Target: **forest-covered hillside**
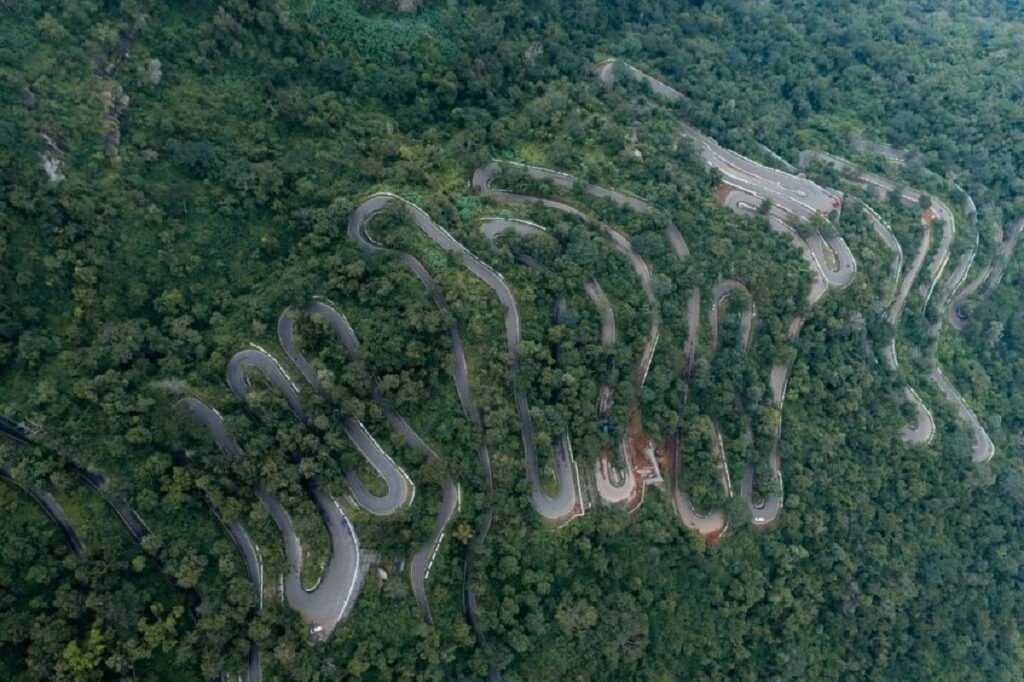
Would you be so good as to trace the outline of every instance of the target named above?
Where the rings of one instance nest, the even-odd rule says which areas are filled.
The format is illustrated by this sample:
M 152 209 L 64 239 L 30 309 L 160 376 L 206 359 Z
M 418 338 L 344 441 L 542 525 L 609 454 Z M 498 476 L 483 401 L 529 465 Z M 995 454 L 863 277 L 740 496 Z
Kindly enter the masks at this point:
M 1024 675 L 1024 547 L 1013 538 L 1024 520 L 1024 269 L 1017 241 L 1024 225 L 1023 19 L 1015 3 L 773 0 L 759 2 L 364 0 L 11 0 L 0 3 L 0 502 L 0 680 L 654 679 L 1015 680 Z

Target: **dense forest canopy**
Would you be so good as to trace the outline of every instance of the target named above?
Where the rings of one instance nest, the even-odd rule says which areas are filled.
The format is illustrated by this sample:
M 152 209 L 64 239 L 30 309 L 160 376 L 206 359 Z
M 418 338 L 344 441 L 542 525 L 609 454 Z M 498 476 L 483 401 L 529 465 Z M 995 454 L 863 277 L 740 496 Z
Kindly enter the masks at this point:
M 770 2 L 359 0 L 98 1 L 0 1 L 0 509 L 0 678 L 16 680 L 184 679 L 483 679 L 1021 679 L 1024 551 L 1012 538 L 1024 520 L 1024 314 L 1024 271 L 1017 240 L 1024 222 L 1023 20 L 1016 3 L 787 0 Z M 799 195 L 771 189 L 771 167 L 787 171 Z

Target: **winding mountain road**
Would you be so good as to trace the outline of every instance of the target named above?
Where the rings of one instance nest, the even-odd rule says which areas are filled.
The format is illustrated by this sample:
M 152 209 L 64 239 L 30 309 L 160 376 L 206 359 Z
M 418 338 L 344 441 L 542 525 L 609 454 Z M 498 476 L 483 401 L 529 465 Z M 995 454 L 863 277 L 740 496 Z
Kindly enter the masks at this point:
M 310 634 L 317 639 L 326 639 L 351 612 L 370 563 L 361 553 L 355 530 L 341 508 L 332 497 L 311 486 L 308 491 L 316 503 L 325 523 L 331 542 L 331 557 L 314 588 L 307 591 L 302 584 L 303 550 L 290 516 L 276 497 L 259 486 L 254 493 L 268 511 L 283 535 L 289 571 L 284 580 L 285 596 L 289 604 L 310 626 Z M 242 456 L 242 449 L 228 433 L 219 414 L 197 401 L 187 403 L 193 417 L 208 430 L 225 455 L 233 459 Z M 292 385 L 281 369 L 277 381 L 271 378 L 278 375 L 276 363 L 268 356 L 262 361 L 251 355 L 244 355 L 234 366 L 241 368 L 244 362 L 269 373 L 274 386 Z M 243 379 L 238 389 L 231 385 L 242 400 L 246 400 L 249 388 L 248 382 Z M 262 576 L 262 567 L 251 566 L 258 571 Z M 297 418 L 303 412 L 298 404 Z
M 630 262 L 640 282 L 645 297 L 650 307 L 650 326 L 646 343 L 639 359 L 635 376 L 637 394 L 644 386 L 660 335 L 661 315 L 650 268 L 644 259 L 635 252 L 627 236 L 576 207 L 556 200 L 519 194 L 494 187 L 493 180 L 503 163 L 526 173 L 531 179 L 551 182 L 560 187 L 573 188 L 582 183 L 575 177 L 559 171 L 516 163 L 492 161 L 474 172 L 471 184 L 483 193 L 500 201 L 517 204 L 538 205 L 575 216 L 587 224 L 598 227 L 614 248 Z M 599 457 L 595 466 L 598 491 L 605 501 L 613 504 L 634 498 L 637 483 L 632 464 L 631 444 L 625 440 L 618 447 L 627 469 L 618 469 L 610 464 L 606 455 Z M 634 195 L 589 184 L 584 186 L 584 191 L 591 196 L 612 201 L 618 205 L 642 213 L 649 213 L 655 210 L 648 202 Z M 602 314 L 602 336 L 609 340 L 614 333 L 614 319 L 610 305 L 602 305 L 603 291 L 594 279 L 584 285 Z M 689 256 L 689 251 L 678 229 L 670 223 L 665 232 L 677 257 L 682 260 Z M 602 388 L 601 403 L 607 405 L 611 402 L 611 390 L 607 383 Z M 652 454 L 646 458 L 657 468 Z M 660 480 L 660 475 L 656 474 L 650 480 Z
M 415 486 L 401 467 L 389 456 L 361 422 L 342 415 L 340 420 L 342 428 L 355 447 L 373 468 L 385 485 L 386 493 L 380 496 L 369 493 L 357 472 L 347 469 L 343 474 L 358 505 L 375 516 L 387 516 L 412 503 L 415 493 Z M 289 359 L 315 391 L 327 402 L 336 406 L 340 403 L 322 384 L 317 373 L 294 344 L 294 311 L 286 310 L 278 319 L 278 335 L 280 343 Z M 340 339 L 339 329 L 348 326 L 339 322 L 340 315 L 327 305 L 313 303 L 311 310 L 324 315 Z
M 439 311 L 450 316 L 453 321 L 449 328 L 452 355 L 454 361 L 453 382 L 466 418 L 482 436 L 484 432 L 480 412 L 472 397 L 468 376 L 468 368 L 458 325 L 443 295 L 422 263 L 410 254 L 386 248 L 371 239 L 366 229 L 367 223 L 391 201 L 401 201 L 396 195 L 378 193 L 371 196 L 358 205 L 350 218 L 347 230 L 349 238 L 366 252 L 392 255 L 418 279 Z M 468 545 L 463 570 L 463 610 L 473 631 L 476 644 L 480 648 L 485 641 L 476 610 L 476 596 L 473 590 L 473 568 L 476 556 L 486 541 L 493 519 L 493 480 L 489 449 L 483 437 L 478 447 L 478 458 L 485 476 L 487 503 L 473 536 Z M 403 201 L 402 205 L 408 209 L 408 204 Z
M 724 301 L 735 292 L 740 291 L 747 295 L 748 303 L 742 311 L 739 333 L 740 345 L 744 353 L 748 350 L 751 339 L 753 320 L 756 315 L 756 306 L 746 286 L 737 280 L 727 278 L 718 282 L 712 290 L 712 303 L 708 315 L 711 334 L 711 353 L 716 352 L 718 345 L 719 323 L 719 311 Z
M 574 475 L 575 468 L 570 448 L 553 444 L 555 471 L 558 488 L 554 496 L 548 495 L 543 489 L 534 441 L 532 419 L 525 390 L 514 389 L 514 398 L 519 419 L 528 480 L 531 488 L 530 498 L 533 506 L 542 517 L 554 521 L 563 521 L 582 514 L 582 508 Z M 506 310 L 505 321 L 506 342 L 513 374 L 519 375 L 518 347 L 521 341 L 521 333 L 519 312 L 513 293 L 501 275 L 464 246 L 443 228 L 438 225 L 423 211 L 412 203 L 401 200 L 418 228 L 439 247 L 460 257 L 464 266 L 494 292 Z M 378 195 L 383 203 L 397 199 L 391 195 Z
M 903 427 L 900 432 L 901 437 L 904 442 L 915 445 L 927 444 L 933 439 L 935 429 L 933 417 L 917 393 L 913 388 L 906 387 L 905 392 L 906 398 L 915 407 L 917 424 L 909 424 Z
M 785 213 L 773 205 L 767 217 L 772 232 L 788 237 L 795 248 L 799 250 L 805 261 L 809 264 L 812 275 L 812 282 L 808 296 L 808 305 L 814 306 L 827 290 L 829 280 L 824 271 L 824 261 L 816 257 L 809 244 L 789 225 L 785 221 Z M 757 212 L 762 199 L 749 192 L 727 185 L 728 188 L 722 201 L 724 206 L 741 215 L 752 216 Z
M 974 445 L 972 455 L 972 462 L 977 463 L 987 462 L 995 455 L 995 448 L 994 444 L 975 414 L 969 407 L 961 396 L 945 377 L 940 368 L 936 365 L 929 376 L 938 386 L 947 399 L 956 406 L 960 418 L 969 424 L 974 434 Z
M 952 300 L 947 312 L 947 319 L 951 326 L 958 331 L 962 331 L 965 327 L 969 317 L 964 309 L 964 304 L 985 282 L 989 277 L 993 270 L 992 266 L 987 266 L 979 272 L 978 276 L 959 292 Z
M 932 283 L 919 287 L 926 306 L 948 262 L 952 239 L 955 235 L 955 219 L 952 212 L 943 201 L 933 198 L 930 209 L 922 211 L 922 224 L 926 225 L 919 249 L 897 297 L 886 315 L 891 325 L 897 326 L 908 295 L 930 246 L 931 234 L 930 223 L 933 218 L 943 221 L 943 235 L 938 252 L 929 269 Z M 991 268 L 984 268 L 980 275 L 959 294 L 953 295 L 966 279 L 977 250 L 978 237 L 976 233 L 974 248 L 964 254 L 940 296 L 940 322 L 933 326 L 931 334 L 937 336 L 942 317 L 947 318 L 953 327 L 959 329 L 964 325 L 959 308 L 965 299 L 976 291 L 990 274 Z M 937 357 L 933 357 L 933 368 L 929 376 L 946 398 L 954 404 L 961 419 L 967 423 L 974 435 L 972 461 L 976 463 L 988 462 L 995 455 L 995 446 L 976 416 L 945 376 L 938 364 Z M 821 152 L 803 152 L 812 155 L 814 159 L 828 163 L 841 172 L 857 179 L 866 187 L 873 187 L 883 199 L 896 189 L 896 184 L 886 178 L 863 172 L 849 161 Z M 903 427 L 901 436 L 905 442 L 917 444 L 930 442 L 935 430 L 933 417 L 915 391 L 908 389 L 906 394 L 915 407 L 918 417 L 918 425 Z M 920 204 L 924 194 L 918 190 L 904 189 L 900 199 L 909 204 Z M 887 364 L 894 370 L 898 368 L 894 339 L 886 353 Z M 977 212 L 972 198 L 967 194 L 968 212 L 973 226 L 976 221 Z M 1003 245 L 1004 262 L 1012 250 L 1017 235 L 1012 235 Z M 1018 233 L 1024 226 L 1023 219 L 1014 227 Z
M 410 560 L 410 580 L 413 593 L 428 623 L 433 624 L 426 588 L 426 584 L 434 559 L 444 537 L 447 525 L 458 510 L 460 495 L 459 488 L 449 476 L 442 485 L 442 498 L 431 537 L 417 549 Z M 304 314 L 321 316 L 339 339 L 350 361 L 366 366 L 359 351 L 359 341 L 347 318 L 332 305 L 322 300 L 315 300 L 301 309 Z M 379 379 L 367 370 L 371 381 L 374 400 L 393 429 L 401 435 L 409 447 L 422 453 L 430 460 L 440 460 L 439 456 L 395 410 L 384 397 Z M 303 364 L 293 361 L 304 375 L 312 370 L 302 357 L 297 355 Z M 291 344 L 293 320 L 289 317 L 285 335 Z M 323 389 L 318 380 L 309 382 L 318 390 Z M 404 474 L 394 463 L 391 477 L 396 473 Z M 279 332 L 284 321 L 283 315 L 279 323 Z
M 702 159 L 721 173 L 727 190 L 724 204 L 740 213 L 755 213 L 765 200 L 772 201 L 767 217 L 772 230 L 788 235 L 807 260 L 814 265 L 815 277 L 807 301 L 812 307 L 831 285 L 843 287 L 851 283 L 857 271 L 856 262 L 844 239 L 838 236 L 824 237 L 815 235 L 805 242 L 787 222 L 784 212 L 805 222 L 818 215 L 826 215 L 841 208 L 842 195 L 821 187 L 808 179 L 768 167 L 725 148 L 690 125 L 679 121 L 682 131 L 696 142 Z M 780 492 L 757 502 L 753 496 L 753 468 L 748 466 L 742 486 L 742 495 L 748 500 L 754 527 L 767 527 L 776 520 L 783 507 L 781 466 L 778 451 L 781 439 L 781 419 L 768 462 L 771 475 Z M 595 70 L 601 82 L 612 83 L 621 75 L 647 83 L 654 92 L 674 101 L 684 99 L 682 94 L 658 80 L 619 60 L 609 59 L 596 65 Z M 769 378 L 776 406 L 782 410 L 790 367 L 786 365 L 772 366 Z M 716 523 L 726 524 L 724 517 L 712 519 L 695 517 L 692 512 L 684 523 L 714 528 Z M 677 511 L 689 507 L 677 484 L 674 493 Z M 803 317 L 797 316 L 791 325 L 790 339 L 797 337 Z M 749 322 L 741 327 L 741 343 L 745 349 L 749 342 Z M 826 246 L 831 250 L 836 262 L 832 268 L 825 252 Z M 713 332 L 713 346 L 717 341 L 717 334 Z
M 963 330 L 969 317 L 964 308 L 966 301 L 988 280 L 988 286 L 982 297 L 983 302 L 1001 282 L 1003 275 L 1018 241 L 1024 229 L 1024 218 L 1014 222 L 1010 227 L 1010 234 L 1005 238 L 1000 246 L 1000 252 L 995 264 L 986 266 L 975 279 L 954 297 L 947 311 L 947 318 L 951 326 L 958 331 Z
M 16 479 L 8 469 L 0 467 L 0 479 L 28 495 L 54 523 L 64 536 L 66 542 L 71 550 L 75 555 L 82 556 L 85 552 L 85 546 L 71 525 L 63 509 L 57 501 L 47 492 L 22 483 Z
M 632 248 L 630 241 L 625 235 L 577 208 L 566 203 L 539 197 L 524 195 L 492 187 L 493 180 L 502 165 L 508 165 L 523 171 L 532 179 L 550 181 L 560 187 L 573 188 L 579 181 L 571 175 L 558 171 L 509 162 L 492 161 L 474 171 L 471 184 L 484 194 L 501 201 L 516 204 L 537 205 L 576 216 L 586 223 L 598 227 L 616 250 L 628 259 L 641 282 L 645 296 L 651 308 L 651 324 L 647 342 L 642 355 L 638 375 L 638 390 L 643 386 L 659 339 L 661 319 L 659 305 L 654 291 L 653 280 L 649 266 Z M 654 211 L 653 207 L 645 201 L 632 195 L 594 185 L 587 185 L 584 190 L 592 196 L 611 200 L 618 205 L 643 213 Z
M 783 507 L 784 499 L 782 492 L 783 486 L 779 449 L 781 441 L 782 423 L 780 418 L 774 435 L 772 449 L 769 454 L 768 467 L 770 476 L 780 492 L 771 494 L 760 500 L 756 500 L 753 493 L 754 472 L 752 463 L 746 466 L 741 487 L 741 495 L 747 502 L 753 527 L 762 529 L 771 526 L 777 519 Z M 782 412 L 791 365 L 777 364 L 770 369 L 769 381 L 775 406 Z
M 956 233 L 956 226 L 954 214 L 942 200 L 932 197 L 930 208 L 922 210 L 922 223 L 928 227 L 935 219 L 942 222 L 943 232 L 937 252 L 929 267 L 929 281 L 921 284 L 920 291 L 926 308 L 933 292 L 947 265 L 950 253 L 951 245 Z M 814 161 L 818 161 L 828 164 L 841 173 L 856 177 L 866 189 L 872 189 L 884 200 L 897 189 L 896 183 L 876 174 L 865 172 L 849 161 L 825 152 L 814 150 L 805 150 L 801 155 L 801 164 L 806 165 Z M 903 189 L 899 199 L 908 204 L 921 204 L 925 193 L 912 189 Z M 910 290 L 907 281 L 916 278 L 917 270 L 912 269 L 913 277 L 909 276 L 904 280 L 904 287 Z M 901 289 L 900 312 L 907 297 Z M 930 233 L 930 227 L 925 230 Z
M 244 527 L 236 521 L 226 522 L 218 510 L 214 509 L 214 514 L 224 526 L 240 554 L 246 574 L 257 596 L 257 612 L 263 608 L 264 579 L 263 563 L 259 550 Z M 241 454 L 241 450 L 227 434 L 221 416 L 196 398 L 189 397 L 178 402 L 185 406 L 194 420 L 212 434 L 219 448 L 230 458 L 235 459 Z M 249 682 L 260 682 L 262 675 L 261 652 L 257 644 L 253 642 L 250 647 L 245 678 Z
M 889 297 L 885 302 L 887 309 L 893 302 L 897 294 L 901 277 L 904 257 L 902 247 L 891 228 L 872 207 L 863 203 L 863 207 L 868 217 L 870 222 L 876 233 L 894 254 L 893 262 L 890 271 L 890 276 L 893 282 L 893 289 Z

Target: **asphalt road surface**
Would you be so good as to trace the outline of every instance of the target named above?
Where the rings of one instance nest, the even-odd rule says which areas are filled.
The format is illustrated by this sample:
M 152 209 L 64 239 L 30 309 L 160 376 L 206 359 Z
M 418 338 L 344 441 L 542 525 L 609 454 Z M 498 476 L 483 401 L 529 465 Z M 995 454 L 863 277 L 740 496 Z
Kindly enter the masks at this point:
M 396 195 L 380 193 L 368 197 L 353 212 L 348 225 L 348 236 L 365 251 L 373 253 L 390 253 L 417 277 L 438 309 L 454 319 L 445 299 L 424 266 L 412 255 L 385 248 L 371 239 L 366 229 L 367 224 L 371 218 L 391 201 L 402 201 Z M 463 573 L 463 609 L 473 631 L 477 647 L 483 646 L 485 640 L 476 609 L 476 596 L 472 589 L 475 558 L 486 541 L 493 519 L 493 479 L 488 444 L 482 440 L 478 446 L 478 457 L 485 475 L 487 503 L 477 525 L 475 534 L 468 544 Z M 466 417 L 479 433 L 484 433 L 479 410 L 472 397 L 468 376 L 468 369 L 457 321 L 448 327 L 454 364 L 453 379 L 456 391 Z M 402 202 L 408 211 L 408 203 Z
M 315 588 L 311 590 L 304 589 L 301 580 L 303 557 L 302 547 L 289 515 L 276 497 L 261 488 L 257 488 L 256 495 L 267 509 L 284 536 L 286 554 L 289 564 L 289 572 L 285 579 L 285 596 L 289 604 L 309 624 L 312 635 L 323 640 L 351 613 L 369 564 L 363 560 L 355 531 L 347 517 L 333 498 L 313 486 L 311 493 L 325 522 L 331 541 L 331 558 Z M 240 457 L 243 451 L 227 432 L 219 415 L 197 401 L 187 403 L 193 415 L 211 434 L 222 451 L 230 458 Z M 262 573 L 262 566 L 247 566 L 247 571 Z
M 988 461 L 995 455 L 995 446 L 975 414 L 968 406 L 961 396 L 945 377 L 940 368 L 936 366 L 931 372 L 930 377 L 938 386 L 942 392 L 957 408 L 959 416 L 971 427 L 974 437 L 974 445 L 971 460 L 975 463 L 983 463 Z
M 244 528 L 237 521 L 225 522 L 218 511 L 214 510 L 215 514 L 225 527 L 241 556 L 247 577 L 252 585 L 258 599 L 258 609 L 262 609 L 263 597 L 264 574 L 262 561 L 258 548 Z M 209 431 L 222 451 L 230 458 L 236 458 L 241 454 L 241 450 L 233 440 L 228 436 L 222 420 L 217 413 L 196 398 L 186 398 L 179 402 L 187 408 L 193 419 Z M 245 678 L 249 682 L 259 682 L 262 678 L 261 651 L 254 642 L 250 647 Z
M 812 283 L 808 296 L 808 304 L 813 306 L 828 289 L 828 279 L 823 271 L 824 261 L 816 258 L 808 243 L 789 225 L 785 221 L 785 213 L 774 205 L 768 215 L 768 221 L 772 230 L 778 234 L 787 236 L 799 251 L 804 259 L 810 266 L 812 274 Z M 723 203 L 728 208 L 742 215 L 754 215 L 761 202 L 760 198 L 749 192 L 730 186 Z
M 346 470 L 343 474 L 358 505 L 376 516 L 386 516 L 394 513 L 407 504 L 411 504 L 415 491 L 415 487 L 403 469 L 386 453 L 361 422 L 342 416 L 340 421 L 342 428 L 355 447 L 373 468 L 386 486 L 385 495 L 374 495 L 368 491 L 358 474 L 352 470 Z M 281 345 L 289 359 L 315 391 L 331 404 L 338 404 L 333 396 L 324 388 L 315 370 L 296 347 L 294 337 L 294 311 L 286 310 L 278 319 L 278 334 Z M 320 307 L 315 311 L 325 315 L 327 310 L 339 315 L 331 308 L 320 303 Z M 335 319 L 328 315 L 328 321 L 334 326 Z
M 428 623 L 432 623 L 426 584 L 433 561 L 444 537 L 446 527 L 458 509 L 460 496 L 458 487 L 449 476 L 442 485 L 442 500 L 430 538 L 417 549 L 410 562 L 410 580 L 413 593 Z M 335 333 L 351 361 L 364 364 L 360 352 L 358 339 L 347 318 L 331 305 L 321 300 L 314 300 L 302 310 L 305 314 L 322 316 Z M 390 425 L 401 435 L 409 447 L 426 455 L 429 460 L 440 460 L 439 456 L 418 434 L 384 397 L 378 377 L 370 374 L 374 401 L 382 411 Z
M 724 279 L 715 285 L 712 292 L 712 303 L 708 314 L 711 333 L 711 353 L 715 352 L 718 346 L 719 324 L 719 311 L 724 301 L 734 292 L 739 290 L 747 294 L 748 302 L 741 315 L 740 328 L 740 345 L 744 352 L 748 350 L 751 339 L 753 320 L 756 315 L 756 307 L 745 285 L 735 279 Z
M 917 445 L 929 443 L 934 436 L 934 421 L 931 414 L 914 389 L 907 387 L 905 393 L 907 400 L 915 406 L 917 425 L 907 425 L 902 428 L 900 434 L 904 442 Z
M 61 506 L 49 493 L 24 484 L 17 480 L 8 469 L 0 467 L 0 479 L 23 492 L 33 499 L 36 503 L 58 528 L 64 536 L 67 543 L 72 552 L 80 557 L 85 551 L 84 545 L 67 518 Z
M 514 390 L 514 397 L 519 419 L 528 480 L 531 488 L 530 498 L 532 504 L 539 514 L 549 520 L 565 520 L 579 514 L 582 509 L 574 476 L 575 469 L 570 450 L 557 444 L 553 447 L 556 479 L 558 487 L 554 496 L 549 495 L 543 490 L 533 437 L 533 427 L 527 396 L 523 390 Z M 414 205 L 406 202 L 406 206 L 414 222 L 425 235 L 444 250 L 459 256 L 464 266 L 492 290 L 505 308 L 505 332 L 513 373 L 518 374 L 518 349 L 521 339 L 521 332 L 519 312 L 513 293 L 501 275 L 471 252 L 443 228 L 433 222 L 427 214 Z

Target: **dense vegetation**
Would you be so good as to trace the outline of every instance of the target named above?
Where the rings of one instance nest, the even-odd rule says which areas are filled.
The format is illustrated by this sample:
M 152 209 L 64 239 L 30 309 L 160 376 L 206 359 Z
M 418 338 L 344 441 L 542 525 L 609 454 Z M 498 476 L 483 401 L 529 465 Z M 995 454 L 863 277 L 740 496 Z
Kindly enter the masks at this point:
M 760 218 L 742 219 L 711 202 L 714 181 L 689 145 L 678 143 L 674 119 L 684 118 L 735 149 L 772 164 L 760 143 L 794 162 L 803 147 L 827 148 L 941 197 L 959 213 L 952 263 L 980 236 L 976 269 L 997 261 L 999 236 L 1024 215 L 1021 21 L 1012 2 L 605 2 L 427 2 L 405 14 L 384 0 L 21 1 L 0 5 L 0 413 L 29 426 L 33 445 L 0 444 L 0 462 L 25 483 L 54 493 L 85 542 L 84 556 L 70 554 L 55 527 L 16 487 L 0 487 L 0 677 L 15 679 L 209 679 L 243 669 L 250 641 L 260 644 L 266 679 L 474 679 L 498 668 L 506 679 L 1020 679 L 1024 550 L 1012 538 L 1024 520 L 1024 474 L 1016 457 L 1024 438 L 1024 269 L 1015 253 L 998 288 L 972 303 L 965 333 L 928 334 L 939 312 L 913 293 L 897 337 L 904 369 L 887 373 L 865 349 L 885 346 L 894 331 L 880 319 L 891 258 L 858 212 L 845 211 L 836 226 L 859 259 L 856 283 L 807 310 L 808 269 L 795 250 Z M 635 398 L 647 433 L 661 445 L 680 428 L 698 507 L 723 504 L 710 452 L 712 422 L 719 424 L 731 463 L 763 462 L 777 419 L 765 381 L 770 365 L 793 357 L 781 447 L 787 501 L 779 528 L 757 534 L 736 508 L 728 536 L 711 545 L 676 522 L 668 487 L 650 490 L 636 515 L 597 505 L 561 530 L 543 523 L 529 504 L 512 384 L 528 389 L 538 445 L 567 428 L 583 471 L 627 431 Z M 331 546 L 306 487 L 313 480 L 344 501 L 346 469 L 367 467 L 335 424 L 342 412 L 363 421 L 418 485 L 414 505 L 388 518 L 348 509 L 363 544 L 380 555 L 351 618 L 326 642 L 309 646 L 306 627 L 277 594 L 277 576 L 287 569 L 280 533 L 252 491 L 262 485 L 286 503 L 309 555 L 304 581 L 313 584 Z M 660 209 L 645 215 L 508 172 L 501 185 L 571 202 L 625 233 L 655 273 L 663 327 L 648 382 L 636 396 L 632 375 L 652 311 L 626 261 L 588 223 L 550 209 L 501 205 L 466 186 L 474 168 L 494 157 L 536 163 L 644 196 Z M 365 365 L 346 361 L 333 334 L 306 317 L 297 325 L 307 357 L 330 374 L 330 401 L 302 392 L 317 429 L 305 429 L 260 379 L 248 409 L 223 384 L 227 359 L 252 342 L 284 359 L 275 335 L 278 315 L 318 294 L 347 314 L 364 347 Z M 372 219 L 374 237 L 423 261 L 451 306 L 445 315 L 393 255 L 366 255 L 345 234 L 354 207 L 376 189 L 413 200 L 507 278 L 524 321 L 520 373 L 510 374 L 502 307 L 492 291 L 393 209 Z M 716 355 L 708 354 L 706 315 L 688 402 L 682 402 L 687 295 L 698 286 L 706 309 L 714 283 L 726 275 L 745 281 L 762 323 L 747 354 L 735 342 L 744 296 L 729 300 Z M 431 628 L 413 601 L 402 564 L 428 535 L 448 475 L 461 484 L 461 503 L 430 576 Z M 969 464 L 970 434 L 921 371 L 932 347 L 995 441 L 999 453 L 990 465 Z M 688 96 L 671 107 L 632 85 L 605 89 L 590 73 L 592 62 L 611 54 L 641 65 Z M 267 579 L 262 610 L 218 516 L 244 523 L 261 548 Z M 220 410 L 246 456 L 232 460 L 175 403 L 193 394 Z M 484 641 L 477 643 L 463 613 L 463 559 L 487 507 L 495 519 L 472 576 Z M 820 181 L 874 202 L 911 256 L 922 228 L 907 207 L 880 202 L 822 167 Z M 901 388 L 908 381 L 924 394 L 940 431 L 927 447 L 906 446 L 897 433 L 911 416 Z M 461 328 L 482 427 L 465 419 L 453 386 L 448 328 Z M 392 403 L 442 457 L 430 462 L 392 432 L 372 397 L 371 374 Z M 494 246 L 478 231 L 483 217 L 512 214 L 547 226 L 545 238 L 504 237 Z M 581 285 L 597 276 L 615 308 L 620 334 L 614 349 L 601 347 L 599 314 Z M 861 138 L 886 140 L 922 153 L 902 168 L 850 149 Z M 111 499 L 127 500 L 150 531 L 136 543 L 114 514 Z M 606 433 L 594 407 L 601 382 L 613 385 L 616 399 Z M 680 228 L 693 255 L 680 262 L 662 234 L 668 220 Z M 102 470 L 111 483 L 103 495 L 83 484 L 83 469 Z M 491 445 L 493 500 L 476 449 L 482 439 Z M 786 341 L 786 323 L 795 312 L 809 315 L 798 341 Z M 970 226 L 956 182 L 979 203 L 977 227 Z M 568 303 L 561 325 L 551 323 L 557 299 Z

